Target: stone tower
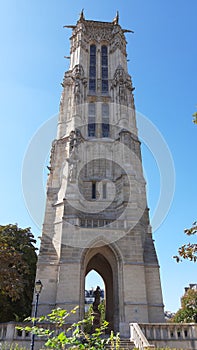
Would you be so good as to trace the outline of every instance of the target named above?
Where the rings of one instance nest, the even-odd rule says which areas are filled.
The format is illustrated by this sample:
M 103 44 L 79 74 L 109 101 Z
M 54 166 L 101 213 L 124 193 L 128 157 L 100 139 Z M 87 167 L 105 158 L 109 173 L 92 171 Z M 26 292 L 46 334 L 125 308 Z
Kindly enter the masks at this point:
M 36 277 L 42 281 L 44 287 L 40 297 L 39 313 L 46 313 L 56 307 L 70 309 L 79 304 L 78 314 L 73 316 L 76 320 L 84 317 L 84 301 L 85 277 L 92 270 L 98 272 L 104 280 L 106 301 L 106 318 L 114 331 L 120 331 L 121 336 L 125 337 L 129 336 L 129 322 L 164 322 L 164 314 L 158 262 L 152 237 L 146 198 L 146 191 L 142 168 L 140 145 L 137 133 L 132 81 L 127 69 L 127 61 L 125 31 L 119 24 L 118 14 L 112 22 L 105 22 L 86 20 L 82 11 L 77 24 L 65 27 L 72 29 L 69 70 L 65 73 L 61 98 L 57 137 L 52 146 L 47 191 L 46 208 Z

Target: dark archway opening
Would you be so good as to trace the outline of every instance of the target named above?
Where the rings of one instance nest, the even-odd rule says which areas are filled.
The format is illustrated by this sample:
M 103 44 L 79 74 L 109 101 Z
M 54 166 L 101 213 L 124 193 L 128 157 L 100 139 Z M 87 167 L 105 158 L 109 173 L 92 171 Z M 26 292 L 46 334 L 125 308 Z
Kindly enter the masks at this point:
M 109 323 L 109 328 L 108 326 L 109 332 L 114 329 L 114 289 L 113 276 L 113 272 L 110 264 L 103 254 L 99 253 L 96 253 L 96 254 L 92 256 L 87 265 L 85 273 L 85 277 L 87 276 L 89 272 L 93 270 L 97 272 L 102 278 L 104 282 L 105 288 L 105 306 L 106 314 L 105 318 Z

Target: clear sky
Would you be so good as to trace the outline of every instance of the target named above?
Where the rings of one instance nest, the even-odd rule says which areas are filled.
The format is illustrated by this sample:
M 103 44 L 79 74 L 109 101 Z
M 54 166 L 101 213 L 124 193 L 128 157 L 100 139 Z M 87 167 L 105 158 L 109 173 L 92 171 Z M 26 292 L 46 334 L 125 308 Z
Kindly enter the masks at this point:
M 69 55 L 69 39 L 71 31 L 62 27 L 67 24 L 75 24 L 83 7 L 86 19 L 111 21 L 119 9 L 120 25 L 125 28 L 134 30 L 135 34 L 127 34 L 128 68 L 133 80 L 136 109 L 150 120 L 164 137 L 173 159 L 176 177 L 175 191 L 173 201 L 165 220 L 153 234 L 161 268 L 161 277 L 164 300 L 166 310 L 176 311 L 180 305 L 180 299 L 188 283 L 197 283 L 196 264 L 185 262 L 178 264 L 172 259 L 179 245 L 190 240 L 183 233 L 184 228 L 190 226 L 197 217 L 196 203 L 197 195 L 196 176 L 197 170 L 196 153 L 197 127 L 192 122 L 192 113 L 196 112 L 197 98 L 197 58 L 197 26 L 196 22 L 197 0 L 159 0 L 85 1 L 77 0 L 72 2 L 64 0 L 53 1 L 49 0 L 35 1 L 17 0 L 8 0 L 0 3 L 0 35 L 1 49 L 0 62 L 1 136 L 0 140 L 1 174 L 0 189 L 1 197 L 0 224 L 17 223 L 22 227 L 31 227 L 34 234 L 40 236 L 42 218 L 38 223 L 30 216 L 23 195 L 22 168 L 28 145 L 33 136 L 40 130 L 41 125 L 58 113 L 60 96 L 62 89 L 61 84 L 64 73 L 68 68 L 68 60 L 63 57 Z M 160 170 L 153 155 L 144 144 L 142 139 L 144 173 L 147 181 L 148 201 L 152 218 L 159 198 L 161 185 Z M 37 181 L 33 159 L 29 166 L 29 175 L 35 185 L 36 199 L 35 205 L 39 210 L 41 219 L 44 209 L 43 194 L 45 190 L 46 164 L 42 164 L 42 190 L 39 197 L 40 187 L 36 191 Z M 38 155 L 45 146 L 46 159 L 50 148 L 51 139 L 55 138 L 56 128 L 49 132 L 46 143 L 38 141 Z M 162 176 L 168 178 L 169 170 L 164 158 Z M 169 190 L 167 185 L 164 190 L 167 194 Z

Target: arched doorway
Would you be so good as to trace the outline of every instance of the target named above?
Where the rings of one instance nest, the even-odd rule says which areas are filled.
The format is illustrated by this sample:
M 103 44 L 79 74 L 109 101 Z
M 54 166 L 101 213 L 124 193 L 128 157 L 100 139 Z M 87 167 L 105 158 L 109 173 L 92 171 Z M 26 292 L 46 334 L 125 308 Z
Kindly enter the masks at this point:
M 104 307 L 104 310 L 102 306 L 102 318 L 102 319 L 106 319 L 105 314 L 103 314 L 103 313 L 105 310 L 105 285 L 104 281 L 100 275 L 95 270 L 91 270 L 85 277 L 85 313 L 88 313 L 89 316 L 88 309 L 89 311 L 90 306 L 93 306 L 93 304 L 95 297 L 95 292 L 98 285 L 100 288 L 100 305 L 101 303 Z
M 106 315 L 106 319 L 109 323 L 109 331 L 114 330 L 116 333 L 119 329 L 119 295 L 118 276 L 119 268 L 118 259 L 114 251 L 109 245 L 102 246 L 85 249 L 83 256 L 81 265 L 82 269 L 81 278 L 82 278 L 81 283 L 82 291 L 86 290 L 85 289 L 85 278 L 91 270 L 95 270 L 102 278 L 104 282 L 105 286 L 105 297 Z M 84 298 L 82 304 L 82 308 L 84 311 Z

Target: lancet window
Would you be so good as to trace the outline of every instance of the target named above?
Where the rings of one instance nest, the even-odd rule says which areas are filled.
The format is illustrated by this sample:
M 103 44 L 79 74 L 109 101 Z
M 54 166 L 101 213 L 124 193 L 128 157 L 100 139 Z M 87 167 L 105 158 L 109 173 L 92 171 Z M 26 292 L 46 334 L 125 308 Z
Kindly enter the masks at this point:
M 102 87 L 102 93 L 107 93 L 108 91 L 108 49 L 106 45 L 103 45 L 101 48 L 101 69 Z
M 96 90 L 96 45 L 92 44 L 90 47 L 90 57 L 89 74 L 89 91 L 91 92 L 95 92 Z

